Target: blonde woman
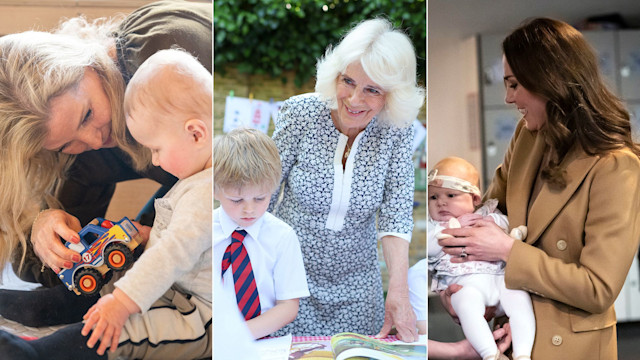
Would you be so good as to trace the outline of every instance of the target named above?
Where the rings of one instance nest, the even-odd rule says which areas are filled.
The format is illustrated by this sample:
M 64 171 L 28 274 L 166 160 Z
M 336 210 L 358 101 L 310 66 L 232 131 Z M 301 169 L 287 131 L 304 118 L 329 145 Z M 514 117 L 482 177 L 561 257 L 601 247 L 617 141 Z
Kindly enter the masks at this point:
M 0 40 L 0 179 L 0 270 L 11 260 L 20 278 L 50 286 L 59 285 L 56 273 L 80 260 L 78 253 L 66 248 L 59 239 L 78 243 L 78 230 L 91 219 L 104 214 L 117 182 L 142 177 L 154 179 L 168 188 L 176 181 L 175 177 L 150 164 L 150 156 L 127 132 L 122 110 L 123 96 L 126 84 L 141 63 L 158 50 L 178 46 L 193 54 L 211 73 L 212 35 L 212 5 L 177 1 L 160 1 L 140 8 L 123 19 L 103 19 L 90 23 L 81 18 L 74 18 L 64 23 L 53 33 L 31 31 L 3 36 Z M 46 314 L 45 318 L 19 319 L 38 325 L 48 322 L 54 314 Z M 11 297 L 0 294 L 0 305 L 9 298 L 19 300 L 21 293 L 13 293 Z M 2 315 L 8 317 L 16 316 L 11 307 L 2 306 Z M 64 296 L 66 291 L 63 287 L 58 296 Z M 87 308 L 76 311 L 81 316 Z M 69 314 L 62 312 L 56 315 L 63 317 Z M 46 298 L 57 298 L 50 293 Z

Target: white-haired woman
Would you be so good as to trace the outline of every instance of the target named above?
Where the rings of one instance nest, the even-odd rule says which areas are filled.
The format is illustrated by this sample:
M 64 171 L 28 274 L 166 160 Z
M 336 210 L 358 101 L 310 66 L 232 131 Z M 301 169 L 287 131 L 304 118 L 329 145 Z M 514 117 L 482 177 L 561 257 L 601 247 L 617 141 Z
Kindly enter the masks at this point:
M 301 300 L 299 313 L 295 321 L 280 332 L 298 335 L 331 335 L 343 330 L 385 336 L 394 324 L 402 340 L 416 339 L 415 318 L 409 300 L 407 280 L 409 244 L 413 225 L 412 215 L 414 172 L 411 159 L 413 132 L 411 125 L 424 101 L 424 91 L 416 85 L 416 56 L 409 38 L 384 19 L 374 19 L 362 22 L 350 31 L 335 48 L 329 48 L 317 67 L 316 93 L 294 96 L 285 102 L 279 114 L 273 137 L 279 149 L 283 166 L 283 197 L 281 203 L 276 204 L 279 194 L 273 195 L 271 207 L 275 214 L 295 228 L 301 244 L 311 296 Z M 377 251 L 377 240 L 381 240 L 389 275 L 389 286 L 385 305 Z
M 53 33 L 31 31 L 3 36 L 0 40 L 0 193 L 0 273 L 7 262 L 11 260 L 18 275 L 25 280 L 52 286 L 61 284 L 55 273 L 80 260 L 79 254 L 65 247 L 60 240 L 78 242 L 78 229 L 95 217 L 104 216 L 117 182 L 142 177 L 152 178 L 168 188 L 176 181 L 175 177 L 150 164 L 150 155 L 127 132 L 123 112 L 123 97 L 126 84 L 141 63 L 158 50 L 178 46 L 194 54 L 210 72 L 212 67 L 212 5 L 177 1 L 160 1 L 143 6 L 124 18 L 102 19 L 90 23 L 81 18 L 69 19 Z M 35 299 L 29 294 L 0 292 L 0 307 L 2 315 L 37 326 L 69 316 L 68 322 L 78 321 L 87 308 L 74 310 L 75 306 L 87 306 L 91 301 L 69 299 L 74 304 L 60 308 L 60 312 L 43 314 L 18 308 L 33 309 L 28 304 L 19 302 L 22 298 Z M 71 292 L 60 286 L 61 292 L 46 294 L 47 302 Z

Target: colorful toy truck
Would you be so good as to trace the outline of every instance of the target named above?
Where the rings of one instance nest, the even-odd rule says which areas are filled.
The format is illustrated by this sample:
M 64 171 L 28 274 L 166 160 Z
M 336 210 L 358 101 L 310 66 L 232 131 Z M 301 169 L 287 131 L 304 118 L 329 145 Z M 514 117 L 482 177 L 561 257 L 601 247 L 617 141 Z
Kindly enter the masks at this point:
M 140 236 L 137 229 L 128 218 L 124 217 L 116 223 L 100 218 L 94 219 L 79 232 L 80 240 L 78 244 L 67 242 L 65 246 L 81 254 L 81 261 L 77 263 L 70 269 L 63 269 L 58 275 L 62 282 L 71 290 L 78 294 L 91 295 L 99 292 L 103 285 L 108 281 L 107 276 L 109 271 L 121 271 L 127 269 L 133 261 L 133 252 L 140 242 Z

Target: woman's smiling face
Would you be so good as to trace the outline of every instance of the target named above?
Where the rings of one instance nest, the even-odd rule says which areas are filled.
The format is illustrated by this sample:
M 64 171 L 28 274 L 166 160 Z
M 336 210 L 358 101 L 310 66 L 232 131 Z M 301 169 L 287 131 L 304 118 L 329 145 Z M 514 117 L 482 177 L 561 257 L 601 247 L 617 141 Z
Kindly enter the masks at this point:
M 93 70 L 87 67 L 84 77 L 77 86 L 54 98 L 50 102 L 50 116 L 47 122 L 48 134 L 44 143 L 44 149 L 70 154 L 78 154 L 85 151 L 111 147 L 115 147 L 116 143 L 111 136 L 111 112 L 110 101 L 103 88 L 100 76 Z
M 504 76 L 504 80 L 506 92 L 505 97 L 505 102 L 509 104 L 514 104 L 525 120 L 527 129 L 531 131 L 540 130 L 546 124 L 548 119 L 546 111 L 546 105 L 547 101 L 543 98 L 529 91 L 522 86 L 514 75 L 505 57 L 503 55 Z
M 338 107 L 334 115 L 334 120 L 338 129 L 343 133 L 359 132 L 365 128 L 373 118 L 381 111 L 385 104 L 386 98 L 386 94 L 380 86 L 371 80 L 359 62 L 354 62 L 347 66 L 344 72 L 338 76 L 336 97 Z

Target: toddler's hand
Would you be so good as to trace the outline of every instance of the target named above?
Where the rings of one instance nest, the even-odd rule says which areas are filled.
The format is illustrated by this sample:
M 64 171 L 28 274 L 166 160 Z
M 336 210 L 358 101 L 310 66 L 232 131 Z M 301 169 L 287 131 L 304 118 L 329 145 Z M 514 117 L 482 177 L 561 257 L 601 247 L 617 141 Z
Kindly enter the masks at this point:
M 135 313 L 134 309 L 130 308 L 130 306 L 121 301 L 113 294 L 109 294 L 100 298 L 97 303 L 90 308 L 84 316 L 85 324 L 80 333 L 86 337 L 93 328 L 93 331 L 87 343 L 88 348 L 93 348 L 99 339 L 100 345 L 97 351 L 98 355 L 103 355 L 109 346 L 111 352 L 115 351 L 118 345 L 120 335 L 123 327 L 130 314 Z

